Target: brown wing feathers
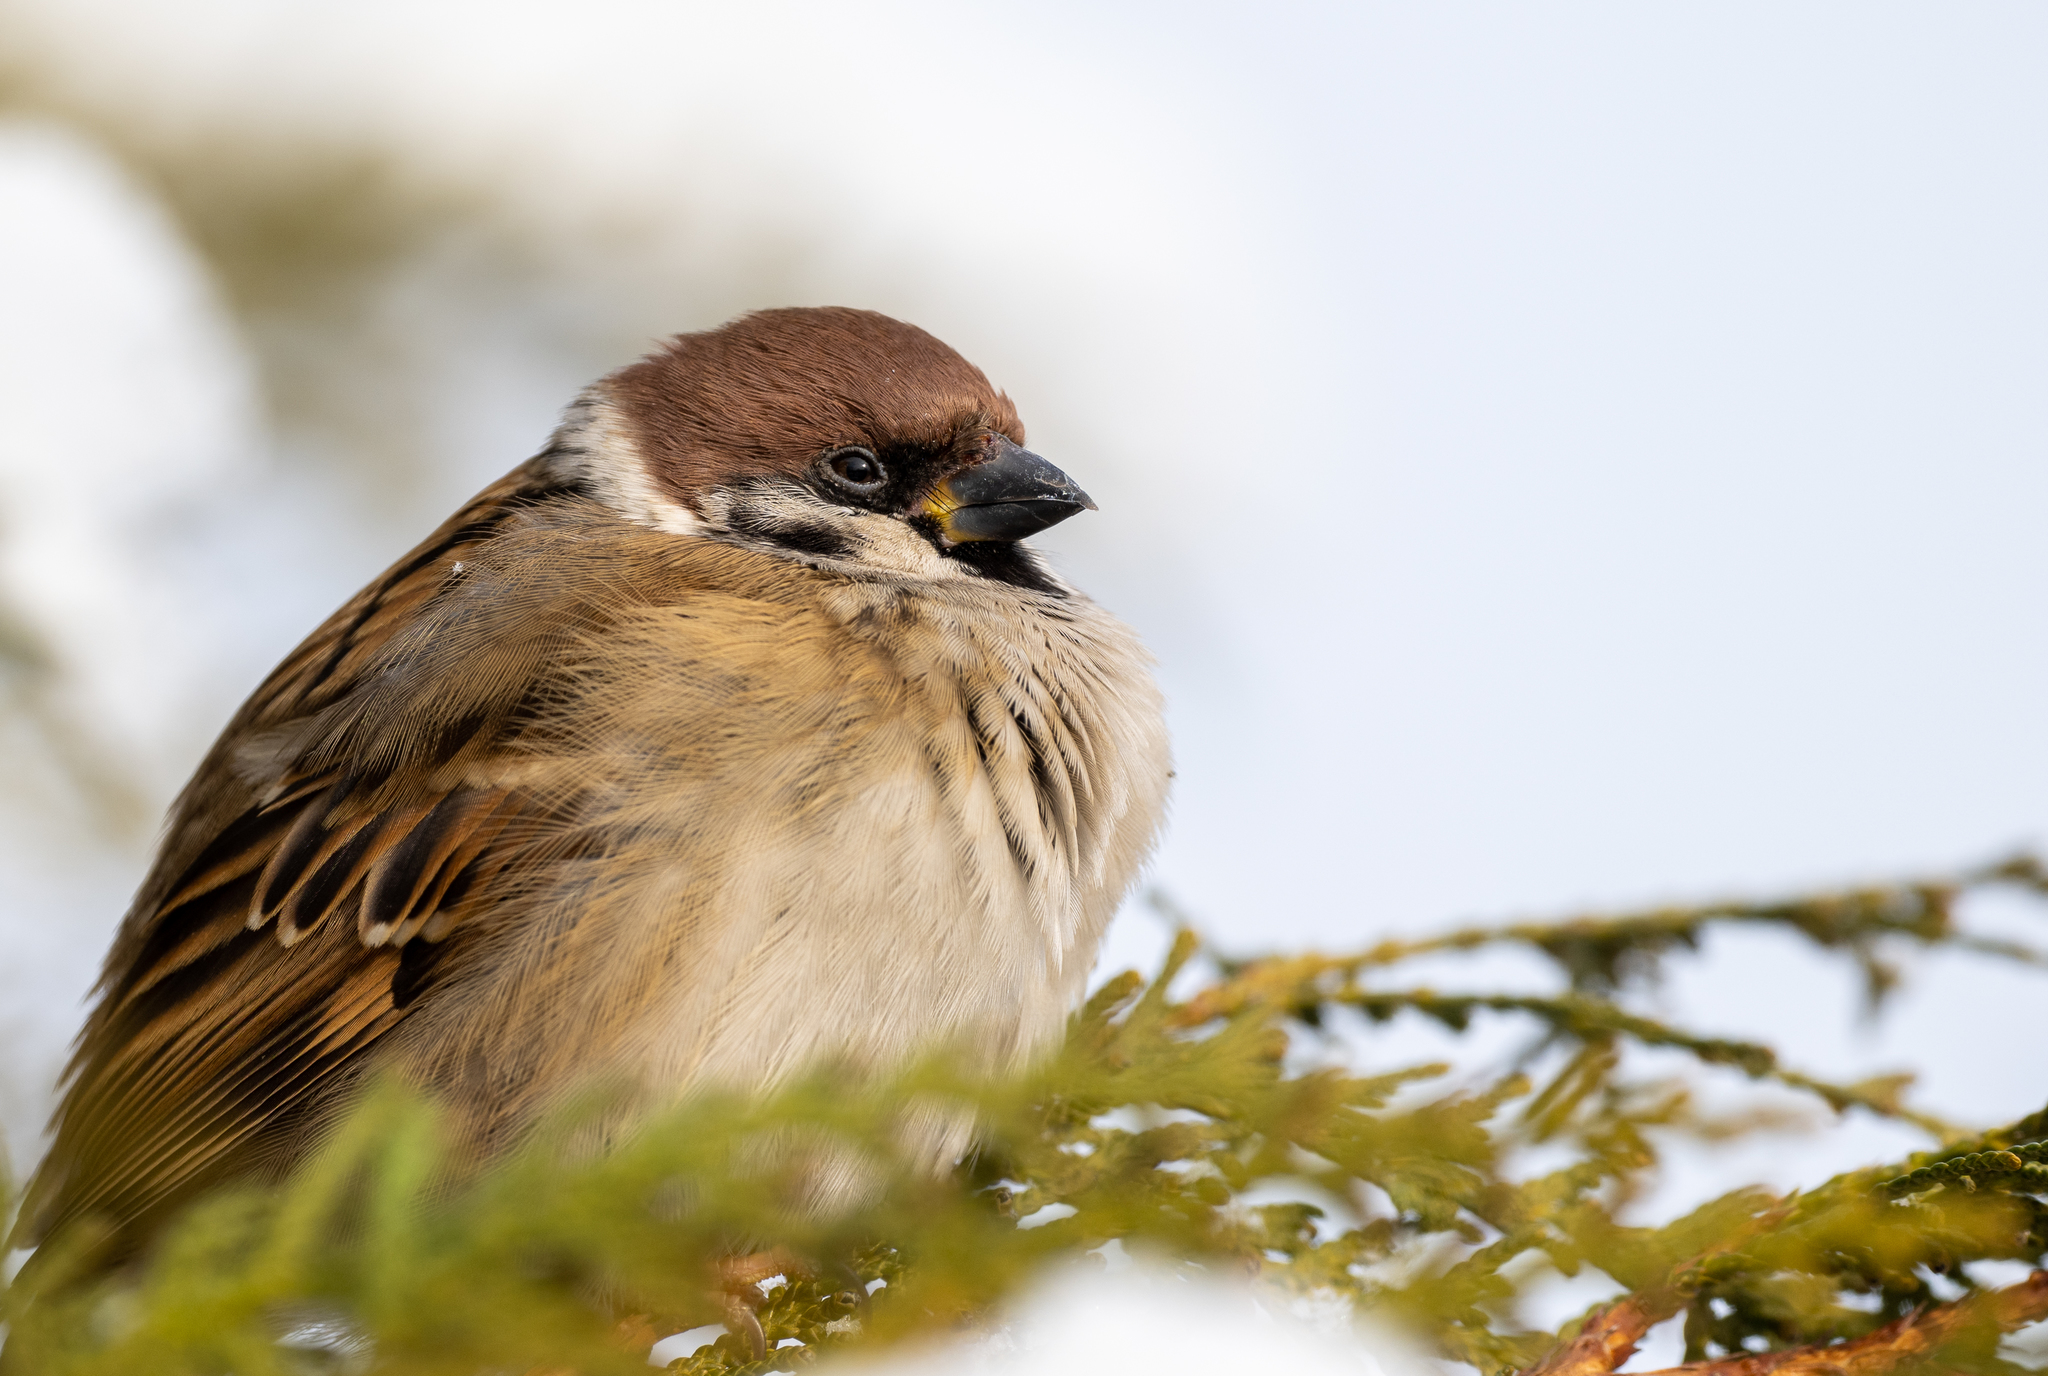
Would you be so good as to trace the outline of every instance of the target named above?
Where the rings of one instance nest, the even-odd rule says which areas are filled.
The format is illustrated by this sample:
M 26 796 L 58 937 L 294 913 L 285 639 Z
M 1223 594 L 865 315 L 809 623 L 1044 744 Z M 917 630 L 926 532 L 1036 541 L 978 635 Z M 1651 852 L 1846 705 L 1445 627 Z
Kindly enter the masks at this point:
M 403 833 L 380 851 L 366 873 L 358 920 L 359 937 L 366 945 L 403 944 L 417 934 L 438 941 L 460 916 L 465 896 L 475 893 L 477 880 L 506 863 L 502 852 L 494 864 L 486 857 L 519 812 L 515 799 L 503 790 L 460 789 L 408 817 Z
M 416 708 L 399 722 L 369 720 L 351 701 L 367 680 L 401 672 L 406 639 L 461 577 L 461 563 L 549 493 L 518 472 L 485 493 L 298 647 L 243 708 L 176 807 L 164 851 L 110 956 L 99 1001 L 77 1049 L 51 1155 L 31 1187 L 15 1241 L 29 1243 L 76 1217 L 118 1218 L 138 1240 L 158 1214 L 214 1180 L 281 1160 L 370 1048 L 433 981 L 437 951 L 415 959 L 406 950 L 447 937 L 514 850 L 508 832 L 532 801 L 474 778 L 518 734 L 535 670 L 550 660 L 548 643 L 508 656 L 509 675 L 487 677 L 483 700 Z

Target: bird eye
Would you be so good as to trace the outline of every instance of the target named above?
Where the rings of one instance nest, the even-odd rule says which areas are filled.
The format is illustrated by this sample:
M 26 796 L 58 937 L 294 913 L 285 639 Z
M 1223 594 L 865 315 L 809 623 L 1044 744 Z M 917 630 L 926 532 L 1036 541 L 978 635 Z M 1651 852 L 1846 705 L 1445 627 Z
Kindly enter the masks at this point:
M 828 470 L 844 485 L 863 491 L 868 491 L 880 486 L 885 478 L 885 470 L 877 457 L 866 449 L 850 448 L 834 453 L 827 461 Z

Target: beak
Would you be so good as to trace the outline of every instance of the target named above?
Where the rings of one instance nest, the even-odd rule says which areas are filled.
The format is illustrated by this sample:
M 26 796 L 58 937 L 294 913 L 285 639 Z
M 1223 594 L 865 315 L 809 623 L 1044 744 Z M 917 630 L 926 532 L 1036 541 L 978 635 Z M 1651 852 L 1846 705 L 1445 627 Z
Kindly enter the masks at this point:
M 989 540 L 1014 541 L 1037 533 L 1096 505 L 1065 473 L 1041 457 L 998 434 L 988 458 L 947 478 L 926 498 L 921 511 L 935 520 L 951 544 Z

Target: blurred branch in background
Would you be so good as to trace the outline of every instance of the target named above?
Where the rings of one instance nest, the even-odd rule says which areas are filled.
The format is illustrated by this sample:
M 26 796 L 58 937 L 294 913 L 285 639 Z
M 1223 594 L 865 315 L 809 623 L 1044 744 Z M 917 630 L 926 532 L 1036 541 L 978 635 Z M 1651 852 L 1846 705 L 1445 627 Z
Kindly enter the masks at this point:
M 71 714 L 57 658 L 37 629 L 11 607 L 0 588 L 0 729 L 26 732 L 30 739 L 18 741 L 8 749 L 15 788 L 28 788 L 36 774 L 28 758 L 39 745 L 65 781 L 84 801 L 88 815 L 110 841 L 133 843 L 146 828 L 152 816 L 137 780 L 106 750 L 103 741 Z
M 110 84 L 20 8 L 0 11 L 5 58 L 0 60 L 0 115 L 55 121 L 88 137 L 119 160 L 162 203 L 207 266 L 257 363 L 285 461 L 339 473 L 373 516 L 396 523 L 439 517 L 452 446 L 477 443 L 452 426 L 484 368 L 510 366 L 520 375 L 496 384 L 537 383 L 516 407 L 516 422 L 541 428 L 510 443 L 494 432 L 485 468 L 464 478 L 479 485 L 535 446 L 553 414 L 586 379 L 642 352 L 652 339 L 801 295 L 802 263 L 816 250 L 766 226 L 702 255 L 680 168 L 637 186 L 582 183 L 523 148 L 503 148 L 496 157 L 453 157 L 432 132 L 290 111 L 261 116 L 232 97 L 167 107 L 160 97 Z

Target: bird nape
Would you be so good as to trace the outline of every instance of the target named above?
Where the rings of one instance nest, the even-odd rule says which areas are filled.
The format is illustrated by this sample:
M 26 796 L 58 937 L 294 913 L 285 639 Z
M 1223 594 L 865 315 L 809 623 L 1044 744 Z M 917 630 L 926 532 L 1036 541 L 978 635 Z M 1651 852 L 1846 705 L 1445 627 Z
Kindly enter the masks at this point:
M 309 635 L 239 709 L 176 803 L 157 857 L 114 942 L 57 1111 L 52 1148 L 27 1189 L 12 1243 L 29 1247 L 78 1220 L 98 1220 L 100 1268 L 139 1257 L 169 1213 L 223 1181 L 279 1179 L 307 1156 L 376 1079 L 399 1079 L 442 1105 L 468 1170 L 504 1155 L 547 1110 L 601 1084 L 617 1104 L 605 1134 L 702 1090 L 765 1090 L 822 1061 L 875 1074 L 942 1040 L 989 1072 L 1019 1068 L 1056 1042 L 1110 918 L 1155 839 L 1170 773 L 1160 699 L 1136 636 L 1047 568 L 1020 540 L 1093 505 L 1072 479 L 1030 449 L 1012 401 L 929 333 L 868 311 L 767 310 L 669 344 L 588 387 L 541 452 L 486 489 Z M 958 1157 L 974 1125 L 938 1114 L 922 1125 L 919 1149 L 936 1168 Z M 827 1159 L 804 1186 L 809 1208 L 859 1195 L 860 1171 Z

